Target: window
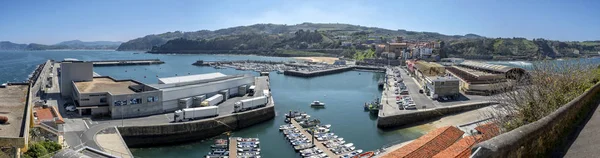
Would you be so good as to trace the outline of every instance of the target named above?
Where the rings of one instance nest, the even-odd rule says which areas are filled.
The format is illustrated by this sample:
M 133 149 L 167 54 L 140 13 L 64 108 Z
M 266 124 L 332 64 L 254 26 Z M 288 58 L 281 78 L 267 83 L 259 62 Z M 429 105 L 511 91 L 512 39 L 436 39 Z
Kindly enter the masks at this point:
M 131 105 L 136 104 L 141 104 L 142 103 L 142 99 L 140 98 L 132 98 L 134 99 L 130 99 L 130 103 Z
M 106 103 L 107 101 L 107 99 L 105 98 L 100 98 L 100 103 Z
M 114 106 L 119 106 L 123 105 L 122 101 L 115 101 L 114 104 Z M 126 106 L 126 101 L 125 104 Z
M 157 102 L 158 101 L 158 97 L 151 97 L 153 96 L 147 98 L 147 102 Z

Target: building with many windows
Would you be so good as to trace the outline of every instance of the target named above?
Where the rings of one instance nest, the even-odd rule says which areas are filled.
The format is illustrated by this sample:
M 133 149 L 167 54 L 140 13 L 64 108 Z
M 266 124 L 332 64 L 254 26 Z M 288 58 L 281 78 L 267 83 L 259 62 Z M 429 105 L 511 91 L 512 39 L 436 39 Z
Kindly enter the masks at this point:
M 159 78 L 158 84 L 145 84 L 132 79 L 122 80 L 118 80 L 108 76 L 93 76 L 93 68 L 90 62 L 78 62 L 68 61 L 60 65 L 67 67 L 62 69 L 62 78 L 61 90 L 65 89 L 69 89 L 65 95 L 65 98 L 71 98 L 77 109 L 81 115 L 109 116 L 113 118 L 125 118 L 145 116 L 171 112 L 188 107 L 189 106 L 178 104 L 180 100 L 190 99 L 197 96 L 202 96 L 208 98 L 217 94 L 223 94 L 225 100 L 230 96 L 236 96 L 243 87 L 253 85 L 255 81 L 255 77 L 251 75 L 226 75 L 219 73 L 215 73 Z M 74 62 L 77 65 L 86 65 L 84 66 L 73 66 Z

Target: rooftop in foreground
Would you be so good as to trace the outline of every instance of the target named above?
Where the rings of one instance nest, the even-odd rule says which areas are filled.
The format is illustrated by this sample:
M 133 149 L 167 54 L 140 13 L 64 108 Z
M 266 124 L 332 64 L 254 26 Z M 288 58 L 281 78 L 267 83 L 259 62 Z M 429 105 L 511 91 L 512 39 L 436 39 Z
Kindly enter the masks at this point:
M 131 94 L 136 92 L 132 90 L 128 87 L 130 86 L 134 86 L 139 85 L 138 83 L 131 81 L 127 80 L 125 81 L 117 81 L 111 78 L 107 77 L 94 77 L 92 81 L 89 81 L 75 82 L 75 85 L 80 93 L 95 93 L 108 92 L 114 95 L 127 94 Z
M 24 128 L 21 126 L 24 126 L 23 122 L 24 116 L 26 110 L 26 105 L 28 89 L 28 85 L 9 85 L 3 88 L 0 88 L 0 116 L 4 116 L 8 117 L 8 124 L 0 124 L 0 137 L 8 137 L 13 138 L 22 137 L 21 133 Z

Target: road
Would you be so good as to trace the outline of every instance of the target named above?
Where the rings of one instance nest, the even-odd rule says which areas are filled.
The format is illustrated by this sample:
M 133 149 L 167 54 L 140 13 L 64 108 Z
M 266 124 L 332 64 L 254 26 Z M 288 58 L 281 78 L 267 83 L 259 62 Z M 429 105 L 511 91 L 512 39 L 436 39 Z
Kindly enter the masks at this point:
M 573 142 L 568 148 L 564 157 L 600 157 L 600 144 L 597 143 L 600 142 L 600 136 L 597 135 L 600 130 L 600 108 L 596 108 L 593 112 L 592 116 L 587 121 L 582 123 L 583 127 L 578 133 L 574 140 L 568 140 Z

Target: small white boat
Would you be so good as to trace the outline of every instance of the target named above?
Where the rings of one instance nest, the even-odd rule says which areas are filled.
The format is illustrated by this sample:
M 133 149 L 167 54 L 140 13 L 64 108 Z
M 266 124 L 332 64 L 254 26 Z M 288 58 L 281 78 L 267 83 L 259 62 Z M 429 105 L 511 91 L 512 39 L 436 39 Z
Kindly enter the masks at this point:
M 313 101 L 310 105 L 314 107 L 324 107 L 325 105 L 326 104 L 319 101 Z

